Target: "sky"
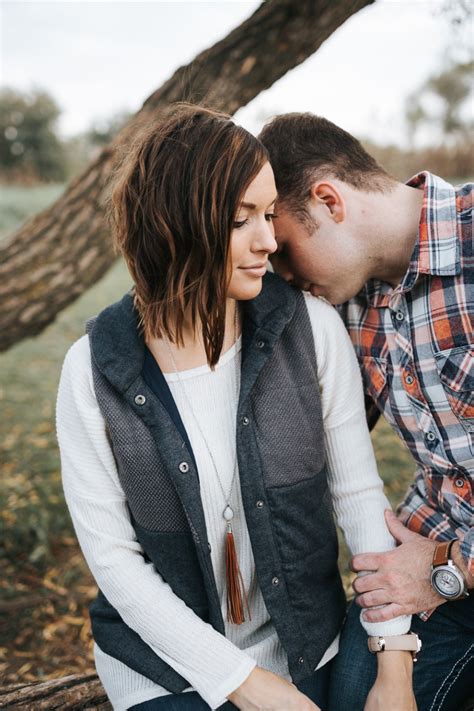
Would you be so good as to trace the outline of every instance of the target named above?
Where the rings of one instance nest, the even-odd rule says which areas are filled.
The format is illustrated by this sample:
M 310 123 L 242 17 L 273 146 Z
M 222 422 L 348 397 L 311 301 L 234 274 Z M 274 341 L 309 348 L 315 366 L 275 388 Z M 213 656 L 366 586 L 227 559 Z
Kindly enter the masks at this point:
M 0 0 L 1 24 L 0 85 L 28 91 L 35 87 L 45 89 L 53 95 L 62 110 L 59 125 L 61 136 L 71 136 L 123 110 L 137 111 L 145 99 L 181 65 L 188 63 L 198 53 L 223 37 L 252 13 L 260 3 L 253 0 L 243 2 L 187 0 L 170 2 L 155 0 L 48 0 Z M 267 116 L 287 111 L 312 111 L 328 118 L 358 136 L 384 143 L 405 144 L 407 139 L 404 112 L 407 98 L 433 73 L 442 67 L 444 59 L 466 41 L 466 27 L 461 37 L 440 10 L 446 0 L 379 0 L 349 19 L 313 55 L 236 114 L 237 121 L 256 134 Z M 420 143 L 430 139 L 420 134 Z

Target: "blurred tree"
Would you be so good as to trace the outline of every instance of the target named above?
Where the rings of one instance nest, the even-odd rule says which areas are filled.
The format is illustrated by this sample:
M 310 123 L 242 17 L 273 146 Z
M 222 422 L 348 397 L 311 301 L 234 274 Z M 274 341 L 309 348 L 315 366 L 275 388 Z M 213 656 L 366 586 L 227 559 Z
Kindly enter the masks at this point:
M 87 131 L 76 135 L 69 138 L 64 141 L 64 145 L 67 179 L 70 179 L 82 172 L 86 169 L 89 163 L 97 158 L 103 148 L 112 141 L 119 131 L 130 121 L 132 116 L 130 112 L 124 111 L 120 111 L 111 117 L 106 119 L 94 122 Z
M 432 126 L 439 140 L 447 140 L 453 144 L 466 138 L 473 128 L 474 122 L 472 107 L 473 96 L 472 91 L 472 83 L 474 68 L 474 60 L 459 62 L 452 62 L 440 72 L 430 77 L 414 92 L 407 98 L 405 115 L 410 141 L 413 145 L 418 129 L 424 125 Z
M 65 159 L 63 147 L 56 133 L 56 124 L 60 110 L 53 98 L 44 91 L 36 90 L 31 93 L 24 93 L 7 88 L 0 91 L 0 150 L 1 176 L 3 180 L 46 181 L 62 181 L 65 176 Z
M 94 122 L 88 131 L 86 132 L 85 137 L 92 146 L 101 148 L 109 143 L 130 120 L 132 116 L 131 112 L 122 110 L 110 118 Z

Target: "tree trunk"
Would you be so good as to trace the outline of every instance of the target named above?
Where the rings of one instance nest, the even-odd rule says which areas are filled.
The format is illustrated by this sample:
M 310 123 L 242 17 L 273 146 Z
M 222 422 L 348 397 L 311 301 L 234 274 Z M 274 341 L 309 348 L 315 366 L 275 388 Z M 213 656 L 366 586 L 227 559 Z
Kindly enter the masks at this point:
M 310 55 L 349 17 L 375 0 L 266 0 L 252 16 L 214 46 L 198 55 L 188 66 L 179 68 L 169 80 L 146 100 L 142 108 L 83 174 L 71 183 L 60 198 L 49 208 L 35 216 L 0 246 L 0 351 L 5 350 L 23 338 L 40 333 L 64 307 L 72 302 L 103 275 L 114 260 L 114 252 L 104 216 L 104 205 L 107 195 L 108 179 L 120 154 L 124 151 L 139 127 L 157 117 L 159 111 L 172 102 L 183 100 L 204 104 L 232 114 Z
M 105 692 L 96 675 L 91 674 L 87 675 L 72 675 L 51 681 L 28 684 L 16 684 L 12 686 L 0 687 L 0 709 L 15 709 L 27 711 L 52 711 L 56 709 L 67 709 L 71 711 L 77 711 L 84 709 L 102 711 L 112 711 L 112 707 L 108 700 Z

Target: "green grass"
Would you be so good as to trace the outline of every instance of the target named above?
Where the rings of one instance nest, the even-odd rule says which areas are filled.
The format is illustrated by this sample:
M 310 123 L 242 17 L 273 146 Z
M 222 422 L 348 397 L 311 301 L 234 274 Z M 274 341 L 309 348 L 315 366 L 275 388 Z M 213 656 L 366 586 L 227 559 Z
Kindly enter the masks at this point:
M 5 238 L 21 225 L 27 218 L 46 208 L 50 204 L 60 195 L 65 186 L 62 184 L 48 184 L 27 188 L 15 185 L 0 185 L 0 240 Z

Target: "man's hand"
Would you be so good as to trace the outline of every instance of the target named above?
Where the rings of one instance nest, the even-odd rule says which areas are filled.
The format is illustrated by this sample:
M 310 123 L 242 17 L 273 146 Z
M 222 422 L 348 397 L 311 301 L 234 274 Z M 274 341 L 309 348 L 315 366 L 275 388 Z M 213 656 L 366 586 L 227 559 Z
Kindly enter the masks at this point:
M 377 664 L 378 668 L 376 680 L 367 698 L 364 711 L 410 711 L 416 711 L 417 707 L 412 688 L 412 677 L 413 661 L 410 652 L 383 652 L 377 654 Z
M 393 512 L 386 510 L 385 515 L 387 525 L 391 533 L 400 544 L 396 549 L 383 553 L 370 553 L 356 555 L 352 561 L 352 567 L 355 572 L 374 571 L 358 578 L 353 583 L 353 588 L 357 594 L 356 603 L 365 609 L 385 605 L 383 608 L 366 610 L 362 616 L 368 622 L 378 622 L 385 621 L 404 614 L 413 614 L 434 608 L 447 601 L 434 591 L 430 582 L 431 565 L 436 542 L 409 530 L 400 522 Z
M 295 685 L 280 677 L 257 666 L 242 684 L 235 691 L 228 695 L 229 700 L 242 711 L 321 711 L 319 707 L 297 689 Z

